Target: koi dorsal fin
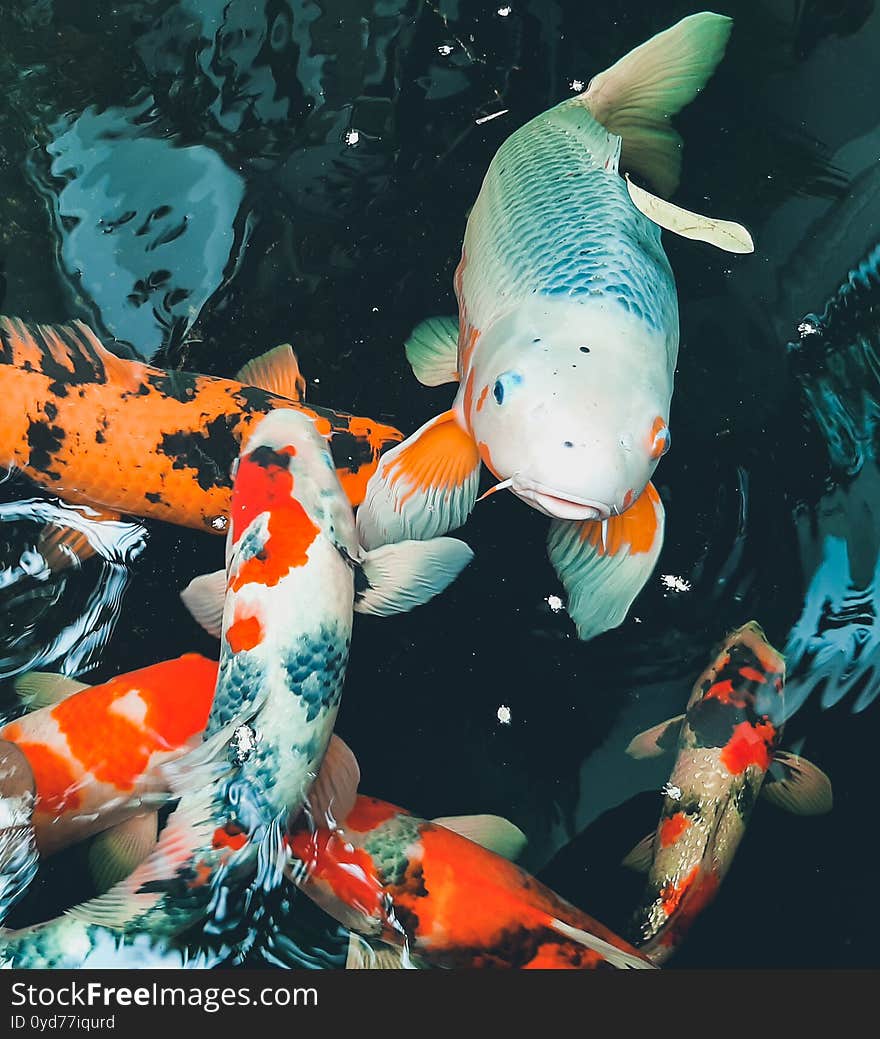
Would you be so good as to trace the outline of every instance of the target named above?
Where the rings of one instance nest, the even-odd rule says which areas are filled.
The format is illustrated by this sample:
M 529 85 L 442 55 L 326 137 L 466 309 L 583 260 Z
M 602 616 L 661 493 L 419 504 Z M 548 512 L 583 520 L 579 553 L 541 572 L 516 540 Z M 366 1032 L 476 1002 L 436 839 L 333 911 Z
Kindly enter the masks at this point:
M 131 361 L 118 357 L 106 348 L 88 325 L 78 320 L 66 325 L 28 324 L 16 318 L 2 317 L 0 321 L 0 360 L 20 368 L 30 364 L 33 369 L 49 377 L 60 387 L 109 382 L 134 391 L 142 384 L 144 375 L 150 369 L 141 362 Z
M 252 385 L 295 402 L 305 401 L 306 381 L 300 370 L 298 360 L 291 345 L 285 343 L 246 363 L 237 374 L 237 380 L 248 385 Z

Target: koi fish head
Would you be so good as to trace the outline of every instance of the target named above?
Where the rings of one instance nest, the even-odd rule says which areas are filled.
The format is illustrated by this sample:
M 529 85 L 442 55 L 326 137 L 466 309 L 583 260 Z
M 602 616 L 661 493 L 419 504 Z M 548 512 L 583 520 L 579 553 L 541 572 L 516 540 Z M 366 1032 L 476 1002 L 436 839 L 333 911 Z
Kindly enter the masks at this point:
M 691 696 L 686 717 L 686 725 L 696 746 L 722 747 L 722 759 L 733 765 L 738 757 L 753 758 L 748 763 L 759 764 L 765 771 L 769 764 L 769 757 L 779 738 L 783 713 L 785 666 L 783 658 L 767 641 L 761 628 L 753 621 L 730 633 L 723 643 L 713 663 L 696 681 Z M 757 748 L 759 743 L 766 743 L 766 755 Z M 756 749 L 751 753 L 747 752 L 746 743 Z
M 642 323 L 637 328 L 622 307 L 613 317 L 598 304 L 550 303 L 520 308 L 496 322 L 478 339 L 469 371 L 465 373 L 460 406 L 488 467 L 528 504 L 551 517 L 574 520 L 603 520 L 623 512 L 640 496 L 670 443 L 668 417 L 672 386 L 666 350 L 662 342 L 645 347 Z
M 302 412 L 279 408 L 263 418 L 251 434 L 237 462 L 232 502 L 229 538 L 230 550 L 238 545 L 249 526 L 261 515 L 267 513 L 275 517 L 271 533 L 288 543 L 285 552 L 295 554 L 306 549 L 319 531 L 329 540 L 354 556 L 358 550 L 351 507 L 340 485 L 326 438 L 320 434 L 313 420 Z

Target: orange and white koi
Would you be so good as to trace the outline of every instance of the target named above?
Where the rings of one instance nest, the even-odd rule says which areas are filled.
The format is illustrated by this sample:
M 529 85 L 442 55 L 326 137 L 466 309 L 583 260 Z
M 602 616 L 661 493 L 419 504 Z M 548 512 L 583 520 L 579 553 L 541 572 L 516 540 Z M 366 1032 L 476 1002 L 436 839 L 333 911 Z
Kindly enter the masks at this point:
M 385 615 L 426 601 L 453 580 L 472 555 L 466 545 L 449 538 L 391 546 L 364 556 L 357 543 L 351 507 L 342 489 L 324 438 L 310 418 L 294 410 L 279 409 L 260 420 L 239 458 L 234 477 L 227 550 L 218 678 L 202 745 L 164 769 L 171 791 L 180 798 L 152 853 L 115 887 L 55 920 L 18 932 L 3 933 L 2 954 L 10 967 L 77 967 L 106 942 L 108 929 L 123 941 L 138 933 L 173 935 L 221 910 L 230 885 L 253 880 L 266 888 L 280 881 L 287 853 L 284 841 L 289 814 L 299 812 L 323 760 L 339 705 L 348 655 L 353 609 Z M 209 614 L 217 597 L 216 574 L 192 582 L 186 597 L 197 613 Z
M 724 641 L 712 665 L 696 680 L 685 714 L 647 730 L 631 742 L 627 752 L 638 758 L 657 756 L 677 743 L 677 759 L 667 784 L 659 827 L 632 850 L 625 864 L 648 871 L 647 893 L 636 917 L 634 941 L 653 962 L 662 963 L 673 953 L 699 914 L 715 897 L 744 834 L 757 795 L 798 814 L 819 814 L 831 810 L 831 786 L 826 774 L 804 759 L 779 749 L 784 713 L 783 693 L 786 664 L 753 621 L 734 631 Z
M 164 789 L 160 766 L 200 744 L 213 699 L 219 664 L 196 654 L 189 654 L 117 676 L 92 687 L 57 674 L 31 673 L 14 682 L 21 697 L 49 702 L 0 728 L 0 740 L 10 741 L 24 755 L 35 782 L 33 822 L 38 850 L 45 856 L 109 828 L 116 827 L 144 810 L 138 806 Z M 155 840 L 156 820 L 151 818 L 152 835 Z M 123 831 L 132 839 L 132 826 Z M 150 822 L 143 823 L 148 834 Z
M 453 406 L 382 457 L 357 518 L 361 541 L 367 546 L 446 532 L 463 524 L 474 507 L 482 464 L 500 481 L 488 494 L 505 488 L 551 519 L 549 555 L 568 593 L 568 609 L 583 640 L 620 624 L 655 566 L 663 540 L 664 509 L 649 479 L 670 444 L 669 416 L 679 339 L 678 310 L 673 274 L 660 240 L 660 227 L 740 253 L 753 250 L 746 229 L 685 212 L 623 179 L 621 168 L 643 174 L 663 195 L 673 192 L 679 180 L 681 141 L 668 120 L 698 94 L 722 58 L 731 29 L 731 19 L 705 11 L 689 17 L 639 47 L 592 80 L 586 91 L 533 118 L 506 140 L 492 160 L 468 220 L 455 281 L 458 319 L 432 318 L 415 329 L 405 349 L 417 379 L 430 387 L 457 380 L 459 387 Z
M 650 962 L 624 940 L 558 896 L 512 862 L 451 828 L 457 820 L 426 821 L 386 802 L 361 795 L 340 824 L 315 826 L 305 818 L 286 836 L 292 859 L 285 872 L 316 903 L 354 933 L 405 951 L 403 960 L 450 968 L 592 969 L 599 967 L 651 967 Z M 510 847 L 509 832 L 502 831 L 503 843 Z M 471 825 L 466 831 L 481 840 L 479 833 Z

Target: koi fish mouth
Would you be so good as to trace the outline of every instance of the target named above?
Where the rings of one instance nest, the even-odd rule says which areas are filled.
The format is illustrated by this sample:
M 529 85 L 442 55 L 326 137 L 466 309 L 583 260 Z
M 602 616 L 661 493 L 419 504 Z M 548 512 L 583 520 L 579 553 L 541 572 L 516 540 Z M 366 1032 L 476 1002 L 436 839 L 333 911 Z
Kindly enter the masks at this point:
M 552 518 L 577 521 L 594 520 L 608 520 L 614 510 L 607 504 L 599 501 L 558 494 L 537 484 L 520 484 L 514 476 L 510 488 L 516 495 L 539 511 Z

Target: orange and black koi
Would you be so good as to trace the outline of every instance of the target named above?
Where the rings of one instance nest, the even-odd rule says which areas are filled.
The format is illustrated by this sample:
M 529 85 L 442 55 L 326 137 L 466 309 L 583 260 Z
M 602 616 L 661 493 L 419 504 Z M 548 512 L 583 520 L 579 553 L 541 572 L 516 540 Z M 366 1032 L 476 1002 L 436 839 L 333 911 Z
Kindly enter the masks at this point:
M 625 863 L 648 871 L 647 891 L 636 917 L 636 943 L 655 964 L 665 961 L 674 951 L 700 912 L 713 900 L 739 846 L 758 794 L 797 814 L 818 814 L 831 809 L 831 787 L 826 775 L 807 761 L 779 749 L 782 728 L 785 663 L 755 622 L 749 622 L 726 637 L 715 660 L 695 682 L 685 714 L 647 730 L 631 742 L 627 752 L 638 758 L 656 756 L 677 743 L 677 759 L 667 785 L 659 826 L 629 854 Z
M 478 967 L 542 969 L 591 969 L 599 967 L 651 967 L 650 963 L 627 942 L 562 899 L 516 865 L 441 824 L 420 819 L 394 805 L 361 795 L 339 827 L 314 826 L 304 819 L 286 837 L 294 859 L 287 873 L 319 906 L 353 932 L 406 950 L 414 959 L 428 965 L 449 968 Z
M 359 504 L 382 451 L 403 438 L 400 431 L 372 420 L 302 403 L 303 382 L 290 347 L 277 348 L 243 368 L 240 381 L 190 373 L 162 370 L 137 361 L 124 360 L 109 352 L 86 325 L 78 321 L 66 326 L 28 325 L 18 319 L 0 317 L 0 465 L 21 470 L 30 480 L 67 501 L 108 511 L 162 520 L 215 533 L 226 533 L 232 484 L 230 469 L 243 441 L 260 418 L 278 407 L 291 408 L 312 416 L 319 432 L 328 438 L 340 481 L 352 504 Z

